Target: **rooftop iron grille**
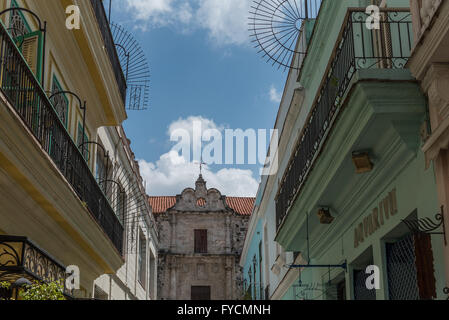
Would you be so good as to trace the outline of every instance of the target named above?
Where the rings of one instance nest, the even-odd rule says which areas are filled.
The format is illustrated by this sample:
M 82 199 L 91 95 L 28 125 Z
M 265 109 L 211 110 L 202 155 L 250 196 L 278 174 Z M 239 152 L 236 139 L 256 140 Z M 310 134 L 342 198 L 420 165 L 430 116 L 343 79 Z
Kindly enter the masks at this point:
M 144 52 L 134 37 L 122 27 L 115 23 L 111 22 L 111 29 L 114 41 L 117 48 L 118 55 L 122 69 L 125 75 L 128 88 L 126 106 L 127 109 L 132 110 L 144 110 L 148 108 L 149 100 L 150 69 Z
M 121 67 L 120 61 L 118 56 L 110 28 L 108 20 L 103 4 L 103 0 L 90 0 L 96 17 L 97 21 L 104 43 L 105 48 L 112 66 L 123 103 L 126 104 L 126 96 L 127 86 L 125 77 Z
M 45 93 L 2 23 L 0 29 L 0 89 L 25 124 L 39 142 L 41 146 L 48 154 L 72 187 L 86 207 L 120 253 L 122 253 L 123 235 L 123 227 L 114 212 L 91 172 L 89 167 L 79 149 L 74 142 Z
M 382 10 L 379 30 L 371 30 L 366 27 L 366 21 L 369 16 L 364 9 L 351 9 L 344 20 L 341 35 L 337 42 L 322 83 L 306 123 L 293 151 L 288 165 L 285 171 L 276 199 L 276 221 L 278 230 L 285 219 L 289 208 L 295 200 L 300 189 L 303 185 L 326 139 L 343 103 L 343 98 L 348 91 L 353 77 L 357 70 L 364 69 L 399 69 L 404 68 L 411 54 L 412 44 L 412 23 L 410 13 L 404 9 L 390 9 Z
M 252 41 L 259 50 L 258 53 L 262 53 L 262 58 L 273 65 L 278 65 L 278 69 L 283 67 L 284 71 L 288 69 L 294 69 L 299 70 L 300 64 L 292 63 L 292 59 L 296 56 L 300 62 L 307 53 L 307 41 L 302 35 L 303 25 L 305 21 L 316 18 L 318 14 L 321 4 L 321 0 L 253 0 L 250 13 L 251 15 L 249 23 Z M 297 44 L 300 37 L 304 40 Z

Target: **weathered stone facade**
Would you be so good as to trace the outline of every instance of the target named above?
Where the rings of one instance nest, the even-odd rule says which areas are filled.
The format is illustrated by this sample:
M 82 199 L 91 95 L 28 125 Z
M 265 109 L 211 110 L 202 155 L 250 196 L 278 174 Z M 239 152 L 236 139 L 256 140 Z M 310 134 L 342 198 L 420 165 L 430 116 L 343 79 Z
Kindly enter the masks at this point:
M 176 203 L 164 212 L 155 215 L 160 237 L 158 291 L 161 299 L 178 300 L 190 300 L 193 286 L 210 287 L 210 299 L 215 300 L 234 300 L 242 297 L 242 276 L 239 261 L 250 215 L 237 212 L 228 205 L 225 197 L 216 189 L 207 189 L 206 184 L 201 175 L 197 181 L 195 190 L 187 187 L 180 195 L 176 196 Z M 207 253 L 195 253 L 195 230 L 207 230 Z

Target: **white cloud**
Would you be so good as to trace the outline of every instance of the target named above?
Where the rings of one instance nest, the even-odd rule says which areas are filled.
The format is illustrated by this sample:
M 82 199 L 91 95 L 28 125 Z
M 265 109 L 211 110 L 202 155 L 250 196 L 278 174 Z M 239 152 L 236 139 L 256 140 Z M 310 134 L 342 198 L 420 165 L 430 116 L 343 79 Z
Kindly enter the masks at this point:
M 199 0 L 200 7 L 197 12 L 197 17 L 200 22 L 200 25 L 208 31 L 211 38 L 218 44 L 242 44 L 248 42 L 248 17 L 250 6 L 250 0 Z
M 269 90 L 270 100 L 275 103 L 280 103 L 282 98 L 281 92 L 280 92 L 272 85 Z
M 154 163 L 148 162 L 144 160 L 139 160 L 139 164 L 142 177 L 147 183 L 147 193 L 152 196 L 171 195 L 176 195 L 181 193 L 184 188 L 189 187 L 194 187 L 194 184 L 199 174 L 199 165 L 192 162 L 188 162 L 174 150 L 162 155 L 159 160 Z M 203 176 L 207 183 L 207 188 L 217 188 L 223 195 L 232 196 L 255 196 L 258 186 L 258 182 L 254 178 L 251 170 L 243 170 L 234 168 L 224 169 L 214 172 L 204 165 L 203 170 Z
M 131 14 L 137 26 L 144 30 L 148 27 L 154 27 L 171 25 L 179 27 L 182 31 L 200 28 L 206 30 L 209 36 L 215 44 L 220 46 L 231 44 L 241 45 L 248 42 L 248 17 L 250 8 L 251 0 L 124 0 L 128 10 Z
M 169 126 L 167 134 L 170 136 L 172 132 L 178 129 L 182 129 L 188 131 L 191 136 L 193 136 L 193 123 L 196 122 L 200 122 L 203 130 L 214 129 L 221 131 L 224 129 L 224 126 L 218 126 L 213 120 L 205 118 L 201 116 L 190 116 L 185 119 L 181 118 L 171 123 Z
M 167 195 L 175 195 L 181 193 L 184 188 L 193 186 L 199 174 L 199 163 L 185 158 L 176 151 L 172 150 L 167 153 L 161 155 L 159 159 L 154 163 L 143 160 L 139 160 L 141 175 L 147 183 L 147 193 L 154 196 Z M 207 183 L 208 188 L 216 188 L 225 195 L 232 196 L 255 196 L 259 184 L 253 176 L 252 170 L 245 170 L 234 168 L 225 168 L 215 172 L 207 165 L 203 165 L 203 175 Z M 213 120 L 198 116 L 192 116 L 185 118 L 181 118 L 171 123 L 168 128 L 167 135 L 171 136 L 174 131 L 179 130 L 185 130 L 193 137 L 193 122 L 200 122 L 203 132 L 209 129 L 223 131 L 225 127 L 224 125 L 217 125 Z
M 141 20 L 150 21 L 156 24 L 163 24 L 164 21 L 163 16 L 173 13 L 173 8 L 172 6 L 173 0 L 126 0 L 127 5 L 129 10 L 132 10 L 133 14 L 136 19 Z

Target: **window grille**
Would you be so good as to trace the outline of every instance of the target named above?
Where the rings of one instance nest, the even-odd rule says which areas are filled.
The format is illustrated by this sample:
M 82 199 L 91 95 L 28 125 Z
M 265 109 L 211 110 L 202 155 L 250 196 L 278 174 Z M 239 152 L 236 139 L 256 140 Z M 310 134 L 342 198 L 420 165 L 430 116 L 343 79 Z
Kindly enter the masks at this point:
M 357 300 L 376 300 L 376 289 L 370 290 L 366 287 L 366 279 L 369 275 L 365 273 L 365 270 L 354 270 L 354 299 Z
M 412 235 L 410 235 L 395 243 L 389 243 L 386 245 L 387 261 L 388 284 L 389 294 L 389 299 L 394 300 L 419 300 L 419 291 L 417 279 L 417 270 L 415 264 L 414 239 Z

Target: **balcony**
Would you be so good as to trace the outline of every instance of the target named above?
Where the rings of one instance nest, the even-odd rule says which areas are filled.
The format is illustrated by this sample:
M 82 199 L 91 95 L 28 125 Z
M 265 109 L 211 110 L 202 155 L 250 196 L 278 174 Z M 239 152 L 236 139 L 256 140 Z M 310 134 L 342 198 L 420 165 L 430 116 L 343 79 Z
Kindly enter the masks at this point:
M 0 55 L 0 90 L 25 125 L 34 136 L 42 149 L 47 153 L 83 204 L 119 252 L 122 253 L 123 233 L 123 227 L 97 183 L 86 161 L 64 126 L 41 86 L 3 25 L 0 24 L 0 40 L 1 44 Z
M 124 104 L 126 104 L 126 93 L 127 87 L 126 80 L 121 67 L 120 61 L 118 57 L 115 45 L 109 25 L 109 23 L 103 4 L 103 0 L 90 0 L 92 5 L 99 28 L 101 32 L 107 54 L 108 54 L 120 92 L 120 94 Z
M 0 235 L 0 280 L 13 283 L 20 278 L 25 278 L 32 282 L 33 280 L 48 282 L 62 281 L 65 288 L 66 268 L 47 253 L 36 245 L 30 240 L 25 237 L 11 236 Z M 70 297 L 70 292 L 64 288 L 64 294 Z M 7 296 L 11 294 L 5 291 L 2 295 Z
M 379 29 L 368 29 L 366 23 L 369 16 L 365 13 L 365 9 L 349 9 L 344 21 L 343 25 L 312 107 L 283 176 L 276 199 L 276 221 L 278 231 L 283 224 L 291 206 L 295 201 L 320 154 L 337 118 L 345 102 L 345 98 L 354 83 L 355 76 L 360 70 L 375 69 L 403 69 L 410 57 L 413 44 L 411 15 L 407 9 L 382 9 Z

